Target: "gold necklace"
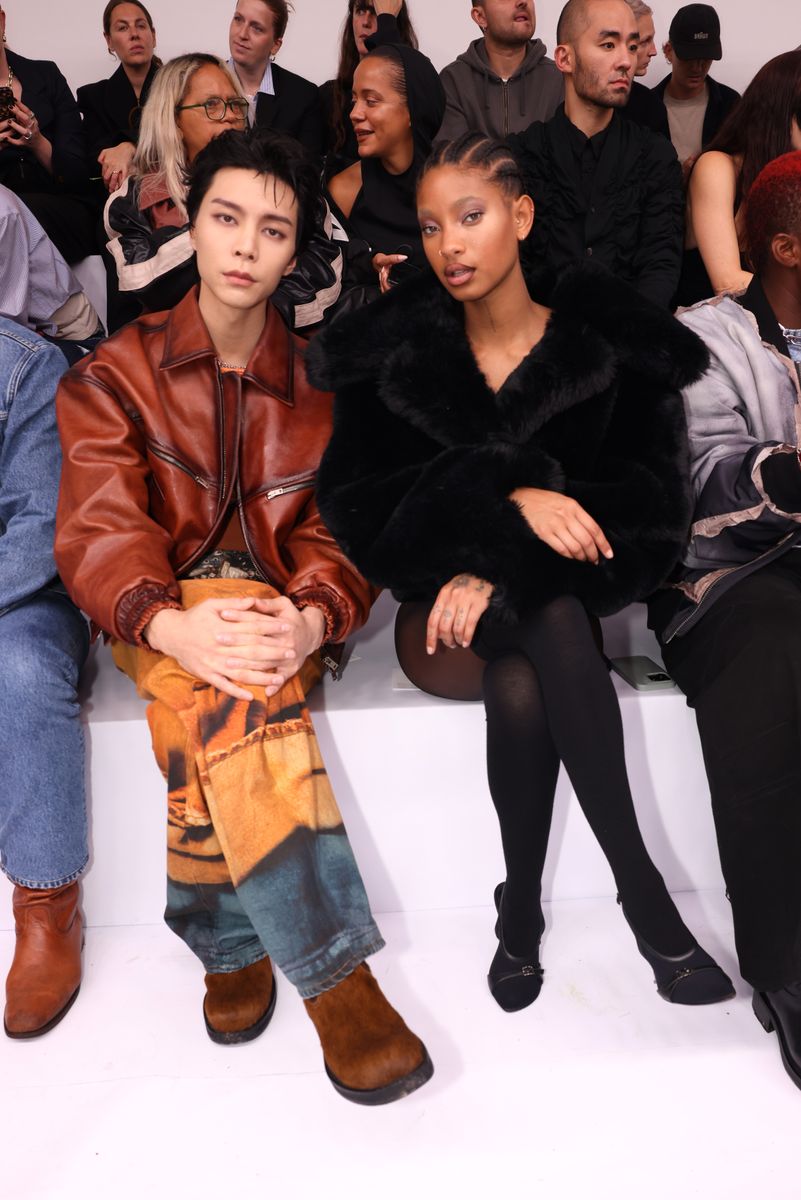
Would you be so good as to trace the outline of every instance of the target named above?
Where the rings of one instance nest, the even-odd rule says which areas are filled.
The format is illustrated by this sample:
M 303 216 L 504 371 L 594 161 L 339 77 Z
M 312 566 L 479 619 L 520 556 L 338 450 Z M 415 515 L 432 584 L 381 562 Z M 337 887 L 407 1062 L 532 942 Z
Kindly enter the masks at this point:
M 244 371 L 247 365 L 235 364 L 225 362 L 218 357 L 217 361 L 220 367 L 227 370 Z
M 9 64 L 8 71 L 8 81 L 7 85 L 10 89 L 12 86 L 14 78 L 13 72 Z

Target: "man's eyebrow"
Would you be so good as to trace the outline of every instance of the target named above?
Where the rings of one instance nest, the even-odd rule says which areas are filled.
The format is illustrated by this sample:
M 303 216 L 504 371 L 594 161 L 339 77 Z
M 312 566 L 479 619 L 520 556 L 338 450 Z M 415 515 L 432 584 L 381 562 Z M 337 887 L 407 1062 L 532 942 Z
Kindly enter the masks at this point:
M 232 201 L 229 201 L 221 197 L 212 197 L 209 203 L 216 203 L 238 214 L 243 214 L 245 210 L 239 205 Z M 261 214 L 261 219 L 267 219 L 290 226 L 293 224 L 292 220 L 281 214 L 270 211 Z

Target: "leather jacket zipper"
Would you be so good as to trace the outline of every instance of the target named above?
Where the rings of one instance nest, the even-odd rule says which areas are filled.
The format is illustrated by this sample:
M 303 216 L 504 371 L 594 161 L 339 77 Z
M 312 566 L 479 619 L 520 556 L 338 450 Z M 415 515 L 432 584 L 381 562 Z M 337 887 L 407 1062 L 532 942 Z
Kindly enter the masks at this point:
M 210 490 L 210 486 L 208 482 L 197 474 L 188 466 L 175 456 L 152 444 L 149 447 L 150 451 L 157 457 L 187 474 L 200 486 L 206 490 Z
M 278 486 L 268 490 L 265 494 L 265 499 L 270 500 L 304 489 L 313 487 L 315 482 L 315 475 L 311 477 Z

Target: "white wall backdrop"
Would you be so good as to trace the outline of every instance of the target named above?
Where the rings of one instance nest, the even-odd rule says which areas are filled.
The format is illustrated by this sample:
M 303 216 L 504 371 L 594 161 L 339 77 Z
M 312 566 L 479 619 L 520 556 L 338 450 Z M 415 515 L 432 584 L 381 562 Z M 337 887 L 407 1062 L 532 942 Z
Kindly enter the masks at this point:
M 104 0 L 2 0 L 7 14 L 9 46 L 25 56 L 56 60 L 73 88 L 111 73 L 113 67 L 99 29 Z M 801 44 L 801 4 L 796 0 L 716 0 L 723 27 L 724 60 L 713 72 L 719 79 L 741 90 L 764 60 Z M 227 55 L 227 32 L 233 0 L 146 0 L 157 28 L 160 56 L 165 59 L 192 49 Z M 319 83 L 331 76 L 336 63 L 338 36 L 347 0 L 294 0 L 294 11 L 280 56 L 280 63 Z M 440 69 L 465 48 L 477 30 L 469 16 L 469 0 L 408 0 L 425 51 Z M 542 0 L 538 5 L 538 33 L 551 49 L 561 0 Z M 657 36 L 664 41 L 670 19 L 682 0 L 651 0 L 657 19 Z M 654 60 L 646 83 L 656 83 L 667 70 L 661 57 Z

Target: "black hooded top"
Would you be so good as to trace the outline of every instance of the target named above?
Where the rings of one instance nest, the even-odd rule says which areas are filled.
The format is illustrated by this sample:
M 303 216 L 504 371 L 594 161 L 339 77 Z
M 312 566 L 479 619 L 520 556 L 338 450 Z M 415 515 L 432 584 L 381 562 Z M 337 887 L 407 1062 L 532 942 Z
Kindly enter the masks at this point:
M 415 189 L 418 175 L 441 125 L 445 109 L 445 95 L 437 73 L 428 57 L 404 44 L 382 45 L 378 53 L 383 57 L 398 60 L 404 72 L 414 145 L 414 157 L 411 166 L 402 175 L 393 175 L 386 171 L 379 159 L 366 157 L 361 160 L 362 186 L 354 203 L 347 225 L 350 232 L 368 243 L 373 253 L 406 253 L 413 264 L 422 268 L 425 261 L 416 213 Z

